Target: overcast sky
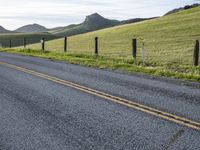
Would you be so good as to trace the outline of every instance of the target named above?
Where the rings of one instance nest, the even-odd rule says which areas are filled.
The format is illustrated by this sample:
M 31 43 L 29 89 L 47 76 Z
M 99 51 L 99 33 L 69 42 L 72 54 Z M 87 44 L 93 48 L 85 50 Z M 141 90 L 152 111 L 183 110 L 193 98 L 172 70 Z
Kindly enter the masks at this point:
M 199 0 L 35 0 L 31 1 L 25 0 L 0 0 L 0 25 L 1 25 L 8 29 L 15 29 L 23 25 L 35 23 L 41 24 L 49 28 L 59 26 L 65 26 L 72 23 L 78 23 L 82 22 L 87 15 L 91 14 L 96 12 L 107 18 L 114 19 L 122 20 L 134 18 L 139 17 L 147 17 L 160 16 L 164 14 L 168 11 L 178 7 L 184 6 L 188 4 L 193 4 Z

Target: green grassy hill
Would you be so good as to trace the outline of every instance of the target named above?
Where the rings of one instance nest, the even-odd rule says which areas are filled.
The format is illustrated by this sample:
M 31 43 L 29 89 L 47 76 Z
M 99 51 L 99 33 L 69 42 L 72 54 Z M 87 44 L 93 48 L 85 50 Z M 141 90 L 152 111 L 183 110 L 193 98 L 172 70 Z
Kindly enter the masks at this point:
M 154 19 L 155 18 L 137 18 L 126 20 L 120 21 L 116 20 L 112 20 L 105 18 L 100 15 L 96 13 L 93 14 L 88 16 L 87 16 L 84 22 L 79 24 L 72 24 L 65 27 L 63 27 L 56 29 L 50 29 L 49 32 L 50 33 L 57 35 L 65 36 L 69 36 L 81 34 L 90 32 L 95 31 L 102 29 L 104 29 L 110 27 L 122 25 L 127 24 L 140 22 L 142 21 Z
M 67 36 L 75 35 L 88 32 L 90 31 L 94 31 L 105 28 L 117 25 L 118 23 L 119 25 L 119 21 L 114 20 L 110 20 L 103 17 L 96 13 L 93 14 L 88 16 L 87 16 L 84 22 L 80 24 L 74 25 L 70 25 L 66 27 L 61 30 L 59 30 L 51 33 L 58 35 Z
M 131 41 L 133 37 L 137 37 L 139 39 L 138 48 L 138 60 L 142 54 L 140 49 L 142 40 L 145 44 L 145 56 L 146 62 L 150 62 L 162 64 L 175 64 L 173 63 L 192 65 L 192 59 L 194 43 L 196 39 L 200 39 L 200 7 L 199 7 L 183 11 L 170 15 L 159 18 L 138 23 L 131 24 L 114 27 L 75 36 L 69 37 L 68 44 L 68 48 L 70 53 L 86 54 L 94 54 L 94 37 L 98 36 L 99 38 L 100 55 L 115 58 L 122 57 L 125 59 L 131 59 Z M 63 51 L 63 39 L 58 39 L 46 43 L 46 49 L 54 51 Z M 28 46 L 31 48 L 39 49 L 41 44 L 36 44 Z
M 40 42 L 41 39 L 44 38 L 48 41 L 51 40 L 60 38 L 58 37 L 60 36 L 56 36 L 48 33 L 9 33 L 5 34 L 0 34 L 0 44 L 4 47 L 9 47 L 10 45 L 10 41 L 11 39 L 12 47 L 19 46 L 23 45 L 24 39 L 25 37 L 26 39 L 27 44 L 31 44 Z

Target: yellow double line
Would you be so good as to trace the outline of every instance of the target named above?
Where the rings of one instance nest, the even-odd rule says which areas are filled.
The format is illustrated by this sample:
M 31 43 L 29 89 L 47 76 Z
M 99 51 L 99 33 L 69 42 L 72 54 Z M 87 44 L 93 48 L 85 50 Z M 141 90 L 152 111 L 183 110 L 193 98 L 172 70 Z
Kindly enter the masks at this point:
M 133 108 L 140 111 L 150 114 L 154 116 L 162 118 L 166 120 L 174 122 L 178 124 L 183 125 L 196 130 L 200 131 L 200 123 L 192 120 L 174 115 L 157 109 L 147 106 L 140 104 L 136 102 L 115 96 L 96 90 L 77 84 L 64 80 L 51 76 L 38 72 L 24 68 L 14 65 L 3 62 L 0 62 L 0 65 L 4 66 L 32 75 L 51 81 L 62 85 L 76 89 L 93 95 L 103 98 L 103 99 L 111 101 L 128 107 Z

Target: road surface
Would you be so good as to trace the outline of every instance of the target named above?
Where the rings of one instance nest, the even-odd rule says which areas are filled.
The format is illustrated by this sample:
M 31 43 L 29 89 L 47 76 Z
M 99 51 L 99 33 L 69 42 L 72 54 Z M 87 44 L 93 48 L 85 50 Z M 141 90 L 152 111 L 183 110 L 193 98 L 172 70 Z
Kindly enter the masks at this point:
M 4 53 L 0 53 L 0 150 L 46 150 L 78 150 L 94 150 L 92 149 L 108 150 L 187 150 L 200 149 L 200 113 L 200 83 L 195 83 L 185 82 L 177 80 L 148 77 L 149 76 L 128 74 L 90 68 L 37 58 L 21 56 Z M 183 121 L 176 117 L 187 119 Z M 128 100 L 127 102 L 122 100 Z

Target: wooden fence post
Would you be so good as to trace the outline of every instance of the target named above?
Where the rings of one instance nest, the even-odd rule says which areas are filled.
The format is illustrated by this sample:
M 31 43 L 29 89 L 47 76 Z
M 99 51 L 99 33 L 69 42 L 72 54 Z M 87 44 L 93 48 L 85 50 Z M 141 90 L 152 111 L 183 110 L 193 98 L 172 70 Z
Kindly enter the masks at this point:
M 43 53 L 45 50 L 45 38 L 42 38 L 41 42 Z
M 145 64 L 145 52 L 144 43 L 142 43 L 142 62 L 144 66 Z
M 64 52 L 67 52 L 67 37 L 65 37 L 64 40 Z
M 12 42 L 10 38 L 9 43 L 9 47 L 12 48 Z
M 24 48 L 26 48 L 26 38 L 24 36 L 23 45 L 24 43 Z
M 198 66 L 199 62 L 199 40 L 196 40 L 195 45 L 194 51 L 193 62 L 194 66 Z
M 132 39 L 132 55 L 135 60 L 136 60 L 137 54 L 137 39 Z
M 98 37 L 95 37 L 95 55 L 98 55 Z

